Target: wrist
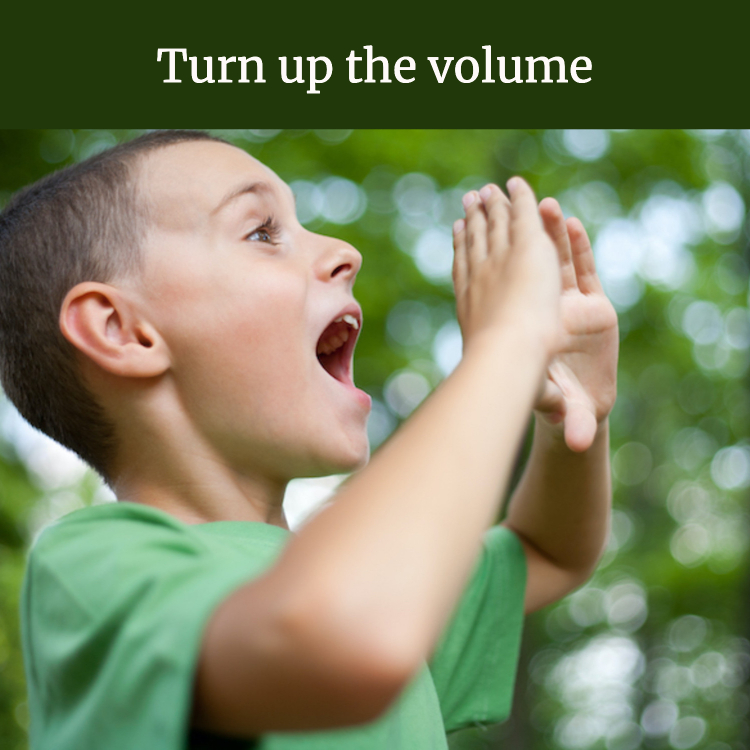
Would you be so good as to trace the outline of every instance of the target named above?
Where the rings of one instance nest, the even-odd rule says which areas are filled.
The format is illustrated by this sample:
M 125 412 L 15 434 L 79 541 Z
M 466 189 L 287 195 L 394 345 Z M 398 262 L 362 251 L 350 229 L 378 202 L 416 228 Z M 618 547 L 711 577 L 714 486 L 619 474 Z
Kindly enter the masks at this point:
M 525 368 L 527 372 L 538 374 L 540 379 L 546 368 L 551 355 L 543 337 L 530 326 L 486 327 L 475 332 L 464 342 L 464 359 L 480 357 L 496 358 L 501 367 L 507 367 L 509 363 Z
M 567 454 L 576 455 L 585 455 L 599 449 L 602 444 L 608 445 L 609 431 L 609 420 L 608 416 L 597 422 L 596 430 L 590 446 L 585 451 L 574 451 L 566 444 L 564 428 L 564 418 L 557 420 L 542 412 L 534 411 L 534 430 L 535 438 L 543 442 L 548 449 Z

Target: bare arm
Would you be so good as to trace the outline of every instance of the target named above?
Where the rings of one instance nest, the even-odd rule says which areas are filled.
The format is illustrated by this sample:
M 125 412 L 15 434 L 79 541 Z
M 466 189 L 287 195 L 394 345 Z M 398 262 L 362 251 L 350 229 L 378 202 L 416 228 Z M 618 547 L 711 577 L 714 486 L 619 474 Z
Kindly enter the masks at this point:
M 604 294 L 596 273 L 591 245 L 581 224 L 574 218 L 566 223 L 555 200 L 545 199 L 540 206 L 545 226 L 557 247 L 562 273 L 561 310 L 561 339 L 557 354 L 550 365 L 544 391 L 537 403 L 535 431 L 531 455 L 522 479 L 511 500 L 505 524 L 518 533 L 526 549 L 528 572 L 525 608 L 528 613 L 553 602 L 581 584 L 591 575 L 604 547 L 608 533 L 611 499 L 609 455 L 608 417 L 615 400 L 618 338 L 616 313 Z
M 610 485 L 608 424 L 602 424 L 591 447 L 584 452 L 572 452 L 565 443 L 545 425 L 537 423 L 530 458 L 521 481 L 512 498 L 504 524 L 515 531 L 521 539 L 526 553 L 528 572 L 524 611 L 532 612 L 557 600 L 580 585 L 591 575 L 602 552 L 608 532 L 611 494 Z
M 210 622 L 202 647 L 196 683 L 195 722 L 207 729 L 249 735 L 271 730 L 323 728 L 372 720 L 394 699 L 433 647 L 466 583 L 484 532 L 495 517 L 521 437 L 558 333 L 560 274 L 553 245 L 544 231 L 530 187 L 518 180 L 510 204 L 494 186 L 483 204 L 477 197 L 457 229 L 455 274 L 458 313 L 465 339 L 464 361 L 365 468 L 345 486 L 335 503 L 299 532 L 269 575 L 240 589 L 224 602 Z

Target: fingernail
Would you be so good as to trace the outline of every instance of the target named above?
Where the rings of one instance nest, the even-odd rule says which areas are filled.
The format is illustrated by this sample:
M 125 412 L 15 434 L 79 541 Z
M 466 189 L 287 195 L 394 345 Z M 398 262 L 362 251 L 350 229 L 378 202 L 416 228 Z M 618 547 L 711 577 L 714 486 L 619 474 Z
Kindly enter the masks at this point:
M 462 202 L 465 209 L 467 209 L 475 202 L 476 198 L 476 193 L 473 191 L 466 193 L 463 197 Z
M 459 219 L 454 222 L 453 227 L 453 231 L 454 235 L 458 235 L 464 229 L 465 223 L 464 219 Z
M 489 198 L 491 194 L 491 188 L 488 184 L 480 190 L 479 194 L 482 200 L 486 202 Z
M 508 180 L 507 184 L 508 192 L 513 193 L 520 185 L 520 179 L 516 177 L 513 177 Z

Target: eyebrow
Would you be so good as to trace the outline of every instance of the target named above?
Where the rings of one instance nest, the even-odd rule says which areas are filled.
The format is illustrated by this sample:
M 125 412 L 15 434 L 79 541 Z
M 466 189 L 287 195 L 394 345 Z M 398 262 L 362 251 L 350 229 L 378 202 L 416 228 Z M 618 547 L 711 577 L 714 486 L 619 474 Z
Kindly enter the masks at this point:
M 261 181 L 252 182 L 244 184 L 230 191 L 216 206 L 211 213 L 216 214 L 226 207 L 230 203 L 241 196 L 248 194 L 269 194 L 273 193 L 273 189 L 268 183 Z

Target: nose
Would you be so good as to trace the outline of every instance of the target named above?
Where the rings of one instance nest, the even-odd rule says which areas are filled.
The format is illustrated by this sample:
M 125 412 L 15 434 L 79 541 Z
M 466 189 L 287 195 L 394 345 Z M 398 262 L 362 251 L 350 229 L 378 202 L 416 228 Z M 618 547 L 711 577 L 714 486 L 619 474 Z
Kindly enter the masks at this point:
M 362 256 L 354 247 L 344 241 L 329 237 L 317 235 L 320 241 L 320 251 L 316 265 L 316 274 L 320 280 L 325 281 L 336 279 L 353 283 L 356 276 L 362 264 Z

